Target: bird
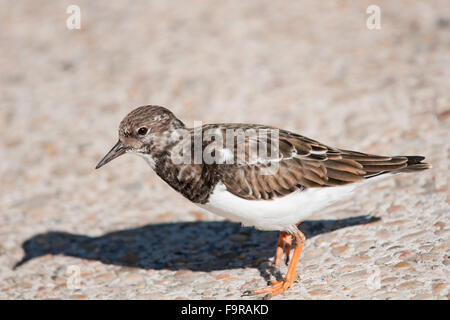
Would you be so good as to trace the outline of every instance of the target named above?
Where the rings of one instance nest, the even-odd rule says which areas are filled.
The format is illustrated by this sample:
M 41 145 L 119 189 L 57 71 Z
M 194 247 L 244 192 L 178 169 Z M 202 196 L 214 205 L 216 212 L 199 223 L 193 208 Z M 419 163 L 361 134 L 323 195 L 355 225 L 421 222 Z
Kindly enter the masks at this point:
M 424 161 L 424 156 L 382 156 L 332 147 L 296 133 L 270 126 L 239 123 L 219 123 L 188 127 L 168 109 L 157 105 L 139 106 L 126 115 L 119 124 L 119 140 L 97 165 L 96 170 L 123 154 L 130 153 L 143 157 L 157 175 L 171 187 L 193 203 L 206 210 L 246 226 L 252 226 L 260 230 L 280 231 L 273 262 L 278 266 L 283 259 L 289 267 L 282 281 L 273 281 L 267 286 L 246 293 L 253 295 L 263 295 L 269 298 L 285 292 L 298 277 L 296 270 L 306 238 L 297 226 L 313 214 L 351 194 L 355 189 L 368 182 L 394 174 L 416 172 L 428 169 L 432 166 Z

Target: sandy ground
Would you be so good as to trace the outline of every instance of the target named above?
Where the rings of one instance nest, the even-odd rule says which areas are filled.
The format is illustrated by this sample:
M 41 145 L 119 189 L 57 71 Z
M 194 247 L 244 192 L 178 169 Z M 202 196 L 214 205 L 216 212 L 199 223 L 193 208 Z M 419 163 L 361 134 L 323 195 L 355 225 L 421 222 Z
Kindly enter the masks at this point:
M 244 228 L 197 208 L 161 182 L 141 158 L 125 156 L 96 172 L 95 165 L 116 141 L 119 121 L 136 105 L 157 104 L 169 107 L 190 126 L 194 121 L 263 123 L 290 129 L 330 145 L 373 153 L 425 155 L 434 168 L 421 174 L 397 176 L 358 190 L 352 197 L 319 213 L 301 226 L 308 238 L 298 269 L 299 279 L 281 299 L 449 299 L 449 222 L 450 60 L 450 8 L 447 1 L 375 1 L 381 8 L 381 30 L 368 30 L 366 9 L 373 1 L 218 1 L 129 1 L 76 1 L 81 9 L 81 30 L 68 30 L 66 25 L 68 1 L 0 1 L 0 144 L 2 151 L 0 175 L 0 299 L 121 299 L 249 299 L 241 296 L 243 291 L 263 286 L 287 270 L 272 267 L 277 233 Z M 13 269 L 25 257 L 25 263 Z

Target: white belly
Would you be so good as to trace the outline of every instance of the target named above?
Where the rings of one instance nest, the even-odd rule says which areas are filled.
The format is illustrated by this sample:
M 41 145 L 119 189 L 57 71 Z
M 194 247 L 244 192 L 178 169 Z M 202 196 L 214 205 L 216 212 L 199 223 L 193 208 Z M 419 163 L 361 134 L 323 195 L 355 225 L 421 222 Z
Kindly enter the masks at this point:
M 240 222 L 246 226 L 252 226 L 262 230 L 270 230 L 289 231 L 294 229 L 295 225 L 307 218 L 317 211 L 343 198 L 351 193 L 358 184 L 352 184 L 348 186 L 344 186 L 323 188 L 313 188 L 302 191 L 297 191 L 289 195 L 271 200 L 247 200 L 239 197 L 227 191 L 225 185 L 219 183 L 210 196 L 207 204 L 200 205 L 202 208 L 231 220 Z

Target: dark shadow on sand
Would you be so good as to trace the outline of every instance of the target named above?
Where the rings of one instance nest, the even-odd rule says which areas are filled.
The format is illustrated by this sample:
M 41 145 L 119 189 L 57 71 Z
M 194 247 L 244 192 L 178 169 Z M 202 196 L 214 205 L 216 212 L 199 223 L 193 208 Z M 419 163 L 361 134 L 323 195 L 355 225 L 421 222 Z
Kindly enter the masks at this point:
M 264 278 L 269 278 L 268 270 L 263 270 L 260 265 L 274 255 L 278 232 L 269 232 L 259 231 L 252 228 L 242 228 L 240 224 L 224 221 L 212 221 L 208 222 L 185 222 L 152 224 L 137 228 L 117 231 L 97 237 L 54 231 L 36 235 L 25 241 L 22 246 L 25 253 L 24 258 L 15 265 L 14 269 L 32 259 L 48 254 L 69 256 L 92 260 L 97 260 L 103 263 L 129 267 L 158 270 L 163 269 L 173 270 L 188 269 L 194 271 L 208 271 L 250 267 L 258 268 Z M 359 216 L 350 218 L 335 220 L 315 220 L 303 222 L 300 228 L 309 239 L 320 234 L 334 231 L 342 228 L 371 223 L 381 219 L 373 216 Z

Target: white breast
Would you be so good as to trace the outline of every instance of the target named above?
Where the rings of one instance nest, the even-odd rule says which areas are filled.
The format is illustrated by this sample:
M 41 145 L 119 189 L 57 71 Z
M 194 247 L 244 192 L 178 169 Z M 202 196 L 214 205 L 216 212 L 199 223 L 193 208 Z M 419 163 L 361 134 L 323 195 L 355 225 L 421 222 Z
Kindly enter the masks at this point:
M 155 161 L 151 155 L 144 153 L 137 152 L 136 154 L 140 156 L 146 160 L 146 161 L 150 166 L 154 171 L 156 166 Z
M 317 211 L 343 198 L 354 190 L 358 183 L 347 186 L 332 187 L 326 188 L 313 188 L 302 191 L 299 190 L 289 195 L 271 200 L 247 200 L 239 197 L 227 191 L 225 185 L 219 183 L 215 188 L 213 192 L 208 199 L 208 203 L 200 206 L 205 209 L 233 221 L 237 221 L 246 226 L 253 226 L 262 230 L 271 230 L 288 231 L 295 227 L 295 225 L 307 218 Z

